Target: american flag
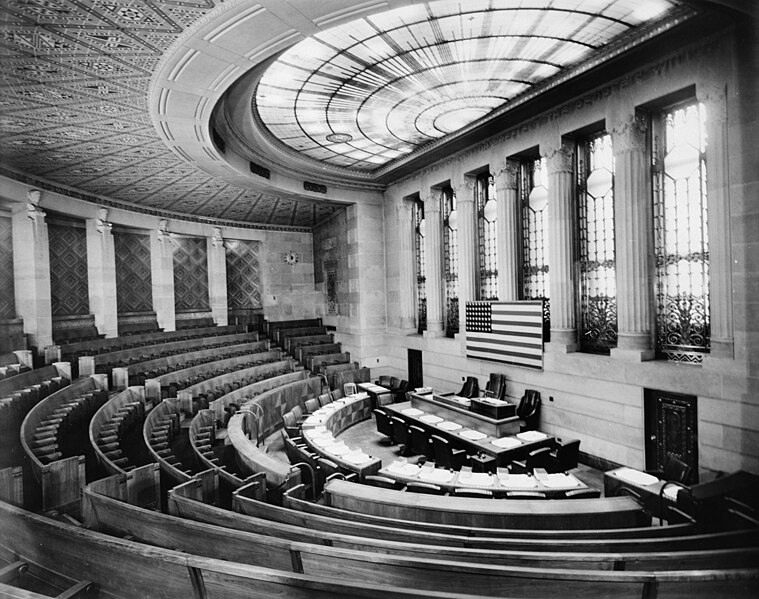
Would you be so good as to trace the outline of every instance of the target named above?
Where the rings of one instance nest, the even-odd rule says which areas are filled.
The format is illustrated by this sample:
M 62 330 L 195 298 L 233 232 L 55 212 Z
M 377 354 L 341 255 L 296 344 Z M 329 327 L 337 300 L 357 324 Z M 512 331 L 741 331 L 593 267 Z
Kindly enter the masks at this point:
M 542 369 L 543 347 L 543 301 L 495 302 L 478 301 L 466 303 L 466 357 L 495 361 L 510 364 Z

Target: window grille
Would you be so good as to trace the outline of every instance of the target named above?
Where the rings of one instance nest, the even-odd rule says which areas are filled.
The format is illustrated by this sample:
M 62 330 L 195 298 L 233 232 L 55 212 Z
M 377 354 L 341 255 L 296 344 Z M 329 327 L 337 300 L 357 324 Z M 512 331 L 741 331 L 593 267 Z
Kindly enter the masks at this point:
M 536 159 L 521 161 L 519 187 L 522 221 L 521 296 L 523 300 L 543 300 L 543 319 L 544 341 L 550 341 L 549 265 L 548 260 L 548 180 L 545 160 Z
M 579 298 L 580 302 L 579 341 L 581 350 L 586 352 L 608 354 L 611 348 L 617 346 L 617 320 L 614 210 L 614 161 L 611 137 L 609 133 L 601 133 L 579 143 L 577 156 L 579 248 Z
M 704 354 L 710 351 L 709 291 L 709 245 L 707 227 L 707 206 L 705 152 L 706 143 L 705 128 L 706 111 L 704 105 L 693 102 L 671 108 L 662 114 L 656 128 L 653 157 L 654 195 L 656 350 L 658 357 L 681 363 L 701 363 Z
M 458 267 L 458 241 L 456 199 L 455 193 L 451 187 L 443 187 L 441 194 L 441 198 L 443 206 L 443 231 L 444 253 L 444 277 L 446 310 L 445 319 L 445 326 L 446 336 L 453 337 L 459 330 Z
M 424 241 L 425 229 L 424 204 L 422 200 L 417 198 L 414 203 L 415 252 L 416 276 L 417 318 L 417 330 L 420 335 L 427 327 L 426 290 L 425 261 Z
M 494 184 L 494 178 L 488 173 L 483 173 L 477 177 L 475 188 L 478 226 L 478 300 L 498 300 L 498 278 L 496 250 L 497 246 L 496 221 L 497 215 L 497 202 Z

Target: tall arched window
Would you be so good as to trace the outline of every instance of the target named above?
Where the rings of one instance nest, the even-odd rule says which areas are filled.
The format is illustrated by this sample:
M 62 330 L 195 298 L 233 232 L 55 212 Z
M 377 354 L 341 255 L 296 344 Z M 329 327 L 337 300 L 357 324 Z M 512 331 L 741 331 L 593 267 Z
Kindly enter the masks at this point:
M 415 261 L 416 283 L 417 313 L 417 330 L 420 334 L 427 329 L 426 287 L 424 243 L 425 229 L 424 204 L 422 200 L 418 198 L 414 201 L 413 208 L 413 213 L 415 236 Z
M 586 352 L 608 354 L 617 344 L 617 312 L 614 214 L 614 160 L 611 135 L 606 132 L 585 139 L 578 145 L 577 160 L 579 248 L 579 299 L 580 303 L 579 342 L 581 350 Z
M 457 224 L 458 214 L 456 208 L 456 198 L 453 190 L 449 185 L 441 189 L 441 197 L 443 212 L 444 279 L 445 289 L 445 330 L 447 336 L 452 337 L 459 332 L 459 302 L 458 279 L 458 229 Z
M 656 350 L 658 356 L 673 361 L 688 363 L 700 363 L 704 354 L 710 351 L 709 289 L 709 244 L 707 226 L 707 206 L 705 152 L 706 142 L 705 129 L 706 111 L 702 104 L 692 102 L 665 110 L 656 126 L 654 141 L 654 222 L 655 244 Z
M 520 165 L 519 194 L 520 192 L 522 224 L 521 300 L 543 300 L 543 323 L 544 341 L 550 341 L 550 316 L 548 248 L 549 239 L 548 226 L 548 179 L 546 161 L 539 159 L 523 160 Z
M 478 228 L 478 300 L 498 300 L 498 290 L 496 250 L 497 245 L 496 224 L 497 209 L 494 179 L 488 171 L 477 176 L 475 187 L 475 198 L 477 214 Z

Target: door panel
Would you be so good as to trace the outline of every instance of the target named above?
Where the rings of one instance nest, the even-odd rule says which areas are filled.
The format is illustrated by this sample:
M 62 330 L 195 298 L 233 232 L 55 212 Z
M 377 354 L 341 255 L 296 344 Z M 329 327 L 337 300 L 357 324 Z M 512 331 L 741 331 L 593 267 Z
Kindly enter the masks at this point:
M 423 386 L 423 364 L 422 351 L 418 350 L 408 349 L 408 373 L 409 389 L 412 389 Z
M 645 390 L 645 401 L 646 469 L 662 469 L 666 455 L 671 454 L 691 466 L 694 473 L 698 473 L 698 449 L 696 396 L 653 390 Z

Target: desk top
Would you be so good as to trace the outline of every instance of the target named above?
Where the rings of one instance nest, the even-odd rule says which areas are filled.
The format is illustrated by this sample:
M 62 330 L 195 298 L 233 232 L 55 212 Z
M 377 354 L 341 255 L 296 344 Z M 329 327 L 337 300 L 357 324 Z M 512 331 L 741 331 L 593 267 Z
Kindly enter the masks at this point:
M 478 430 L 468 422 L 462 423 L 455 413 L 448 414 L 449 418 L 444 418 L 421 408 L 421 404 L 409 402 L 386 405 L 382 408 L 392 414 L 396 414 L 430 432 L 444 437 L 459 445 L 463 445 L 472 449 L 475 453 L 480 452 L 497 457 L 499 465 L 506 465 L 510 460 L 519 458 L 540 447 L 553 444 L 553 436 L 537 431 L 527 431 L 520 433 L 502 436 L 497 436 Z
M 458 488 L 472 488 L 490 490 L 495 495 L 504 495 L 510 491 L 540 491 L 549 496 L 563 495 L 565 491 L 589 488 L 572 474 L 546 474 L 533 476 L 528 474 L 510 474 L 506 472 L 495 474 L 474 472 L 463 470 L 456 472 L 440 468 L 435 468 L 429 463 L 421 466 L 402 460 L 398 460 L 380 470 L 379 474 L 405 483 L 414 482 L 423 482 L 437 485 L 449 491 Z
M 334 436 L 349 426 L 367 418 L 371 408 L 371 402 L 368 393 L 357 393 L 335 401 L 322 407 L 309 416 L 302 425 L 303 438 L 310 448 L 319 455 L 328 459 L 347 469 L 357 472 L 362 479 L 365 474 L 374 473 L 380 469 L 382 464 L 380 459 L 367 454 L 360 448 L 351 448 Z

